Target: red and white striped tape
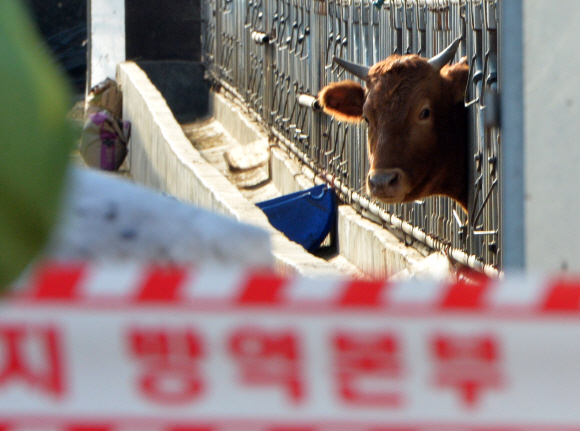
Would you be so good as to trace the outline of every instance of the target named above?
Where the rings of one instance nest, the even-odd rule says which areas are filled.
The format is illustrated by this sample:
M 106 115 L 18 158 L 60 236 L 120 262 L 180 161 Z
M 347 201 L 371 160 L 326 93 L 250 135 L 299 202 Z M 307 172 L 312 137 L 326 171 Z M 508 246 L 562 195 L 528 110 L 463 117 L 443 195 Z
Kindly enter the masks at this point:
M 365 423 L 347 423 L 343 422 L 309 423 L 305 424 L 300 422 L 291 424 L 272 422 L 238 421 L 234 422 L 220 421 L 198 422 L 183 422 L 147 420 L 122 420 L 112 419 L 84 421 L 55 422 L 47 419 L 25 420 L 18 419 L 16 422 L 0 424 L 0 430 L 5 431 L 578 431 L 580 428 L 563 426 L 557 427 L 531 424 L 519 427 L 511 427 L 477 426 L 445 424 L 418 424 L 414 425 L 404 424 L 389 426 L 379 423 L 372 425 Z
M 131 430 L 200 431 L 484 431 L 568 431 L 580 429 L 580 279 L 571 277 L 507 277 L 503 280 L 481 279 L 468 283 L 361 281 L 345 279 L 310 279 L 228 268 L 187 268 L 132 265 L 44 264 L 34 269 L 17 291 L 0 302 L 0 431 L 127 431 Z
M 184 422 L 128 419 L 120 420 L 114 418 L 87 421 L 79 420 L 71 420 L 67 422 L 55 422 L 51 419 L 17 420 L 0 425 L 1 431 L 579 431 L 580 427 L 559 426 L 555 427 L 530 424 L 519 427 L 486 426 L 486 427 L 477 426 L 446 424 L 402 424 L 389 426 L 379 423 L 372 425 L 362 422 L 347 423 L 343 422 L 305 423 L 298 422 L 290 424 L 274 422 L 239 421 L 231 422 L 226 421 Z
M 563 313 L 580 316 L 580 278 L 567 275 L 559 277 L 524 276 L 493 280 L 485 278 L 448 284 L 429 281 L 408 281 L 392 283 L 384 280 L 370 281 L 353 280 L 345 278 L 314 279 L 297 277 L 280 277 L 272 273 L 223 268 L 195 269 L 184 267 L 145 266 L 134 264 L 113 265 L 63 264 L 46 264 L 39 267 L 28 279 L 28 284 L 19 296 L 21 300 L 38 302 L 46 300 L 70 301 L 89 304 L 124 304 L 155 303 L 187 305 L 223 304 L 238 307 L 259 305 L 278 308 L 319 307 L 336 309 L 361 307 L 375 310 L 441 312 L 459 311 L 471 313 L 524 313 L 543 314 Z

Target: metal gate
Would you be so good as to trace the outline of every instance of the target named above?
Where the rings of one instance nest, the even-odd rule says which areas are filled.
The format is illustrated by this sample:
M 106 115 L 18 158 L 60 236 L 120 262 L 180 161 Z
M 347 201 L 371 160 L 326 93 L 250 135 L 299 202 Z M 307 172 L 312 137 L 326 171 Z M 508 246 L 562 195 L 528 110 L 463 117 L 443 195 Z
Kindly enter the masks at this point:
M 202 0 L 203 61 L 212 78 L 232 94 L 274 137 L 335 188 L 345 202 L 352 205 L 364 215 L 380 223 L 394 225 L 411 239 L 420 241 L 447 254 L 458 262 L 494 275 L 501 266 L 501 227 L 499 161 L 500 132 L 495 120 L 498 78 L 497 32 L 499 0 L 299 0 Z M 441 51 L 456 37 L 465 34 L 456 58 L 467 55 L 470 71 L 465 103 L 469 108 L 471 160 L 470 178 L 469 217 L 456 203 L 445 197 L 433 197 L 410 204 L 384 204 L 369 199 L 363 186 L 368 165 L 366 150 L 366 127 L 336 121 L 317 110 L 313 98 L 326 84 L 344 79 L 343 72 L 332 63 L 333 55 L 370 66 L 394 53 L 401 54 L 415 53 L 428 58 Z

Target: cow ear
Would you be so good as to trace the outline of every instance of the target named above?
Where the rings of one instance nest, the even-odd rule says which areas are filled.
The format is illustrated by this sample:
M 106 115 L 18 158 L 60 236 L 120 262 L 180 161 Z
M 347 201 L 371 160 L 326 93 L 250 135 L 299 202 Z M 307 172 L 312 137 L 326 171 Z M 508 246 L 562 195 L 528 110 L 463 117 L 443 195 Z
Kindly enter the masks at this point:
M 337 83 L 333 83 L 323 88 L 318 95 L 318 100 L 326 113 L 335 117 L 341 121 L 357 122 L 362 120 L 363 112 L 363 106 L 365 102 L 365 91 L 361 85 L 352 81 L 345 81 Z
M 441 71 L 441 75 L 450 83 L 451 91 L 455 103 L 458 103 L 464 99 L 469 73 L 469 67 L 467 63 L 467 58 L 463 57 L 460 62 L 449 66 L 445 66 Z

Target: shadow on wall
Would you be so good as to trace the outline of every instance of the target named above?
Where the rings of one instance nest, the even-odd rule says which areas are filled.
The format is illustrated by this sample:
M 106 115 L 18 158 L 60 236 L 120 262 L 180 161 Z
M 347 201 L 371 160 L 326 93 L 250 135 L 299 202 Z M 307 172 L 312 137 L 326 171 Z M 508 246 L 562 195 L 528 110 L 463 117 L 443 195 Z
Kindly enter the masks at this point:
M 87 35 L 87 0 L 28 0 L 32 14 L 39 30 L 51 51 L 68 74 L 77 92 L 84 93 L 85 88 L 87 61 L 86 45 Z
M 138 65 L 148 76 L 151 81 L 157 88 L 165 99 L 174 116 L 179 123 L 188 123 L 208 115 L 209 92 L 210 88 L 208 83 L 203 79 L 204 71 L 201 63 L 188 61 L 137 61 Z

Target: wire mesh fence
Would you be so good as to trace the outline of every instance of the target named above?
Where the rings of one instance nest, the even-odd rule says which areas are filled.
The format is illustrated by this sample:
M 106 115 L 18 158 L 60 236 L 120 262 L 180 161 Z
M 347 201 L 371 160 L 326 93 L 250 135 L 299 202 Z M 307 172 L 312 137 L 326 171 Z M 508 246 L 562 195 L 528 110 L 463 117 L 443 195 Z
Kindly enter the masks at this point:
M 336 188 L 343 200 L 377 221 L 392 224 L 414 239 L 447 253 L 459 262 L 494 274 L 501 265 L 501 227 L 499 161 L 500 131 L 494 119 L 498 81 L 498 0 L 332 0 L 203 0 L 203 61 L 212 78 L 234 95 L 273 136 Z M 345 79 L 344 72 L 332 62 L 333 55 L 369 66 L 393 54 L 417 54 L 428 58 L 438 53 L 459 35 L 465 35 L 455 60 L 467 55 L 470 71 L 465 103 L 469 111 L 470 137 L 470 181 L 469 216 L 456 203 L 446 197 L 434 197 L 407 204 L 385 204 L 371 200 L 365 192 L 365 178 L 368 167 L 365 126 L 337 121 L 317 110 L 312 98 L 327 84 Z

